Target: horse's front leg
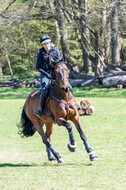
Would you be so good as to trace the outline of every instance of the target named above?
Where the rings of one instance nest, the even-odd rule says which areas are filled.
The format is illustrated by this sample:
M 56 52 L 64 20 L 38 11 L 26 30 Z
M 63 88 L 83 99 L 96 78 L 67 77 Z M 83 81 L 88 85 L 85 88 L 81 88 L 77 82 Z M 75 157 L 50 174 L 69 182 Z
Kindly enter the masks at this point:
M 72 125 L 63 118 L 59 118 L 58 123 L 59 126 L 63 126 L 66 127 L 67 131 L 68 129 L 69 139 L 70 143 L 68 145 L 69 150 L 72 152 L 74 152 L 76 149 L 76 144 L 73 133 L 72 129 Z
M 72 119 L 74 120 L 72 120 L 75 125 L 77 129 L 84 144 L 86 150 L 89 155 L 89 157 L 91 161 L 95 161 L 97 158 L 97 157 L 93 151 L 92 153 L 92 150 L 87 140 L 85 133 L 84 134 L 83 130 L 81 126 L 80 119 L 79 115 L 77 115 Z

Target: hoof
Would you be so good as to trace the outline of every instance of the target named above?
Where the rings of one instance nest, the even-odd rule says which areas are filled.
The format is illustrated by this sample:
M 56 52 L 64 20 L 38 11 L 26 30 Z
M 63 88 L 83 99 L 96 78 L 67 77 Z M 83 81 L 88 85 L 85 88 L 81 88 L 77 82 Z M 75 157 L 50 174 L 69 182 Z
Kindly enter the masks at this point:
M 48 160 L 52 163 L 57 163 L 57 160 L 54 158 Z
M 58 161 L 58 163 L 63 163 L 64 161 L 61 157 Z
M 55 159 L 53 160 L 49 161 L 53 164 L 57 163 L 57 160 Z
M 93 161 L 97 160 L 97 157 L 94 152 L 90 152 L 92 153 L 89 153 L 89 157 L 91 161 Z
M 76 143 L 75 141 L 75 145 L 71 145 L 69 142 L 68 147 L 69 151 L 74 152 L 75 152 L 77 144 Z

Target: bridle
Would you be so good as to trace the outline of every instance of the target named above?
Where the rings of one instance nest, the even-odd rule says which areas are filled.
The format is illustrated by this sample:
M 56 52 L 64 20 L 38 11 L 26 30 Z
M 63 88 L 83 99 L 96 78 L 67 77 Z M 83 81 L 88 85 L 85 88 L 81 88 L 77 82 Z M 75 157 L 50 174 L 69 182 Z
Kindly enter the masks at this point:
M 67 79 L 70 78 L 65 76 L 65 78 L 62 74 L 61 77 L 56 77 L 55 70 L 55 66 L 54 68 L 55 80 L 53 80 L 53 84 L 55 84 L 60 87 L 63 91 L 68 92 L 70 89 L 70 87 L 68 87 L 68 84 L 66 88 L 62 87 L 59 82 L 58 80 L 60 80 L 64 81 L 69 80 Z M 69 107 L 70 103 L 73 99 L 73 97 L 67 102 L 64 101 L 64 100 L 57 98 L 52 94 L 51 97 L 58 102 L 64 104 L 68 114 L 69 110 Z M 68 72 L 68 69 L 67 68 L 63 68 L 62 66 L 62 68 L 67 70 Z M 58 63 L 61 64 L 63 63 Z M 67 120 L 67 115 L 66 118 Z
M 56 77 L 55 70 L 56 65 L 59 64 L 64 64 L 62 63 L 57 63 L 54 68 L 55 80 L 53 80 L 53 83 L 60 87 L 63 91 L 68 92 L 69 90 L 68 86 L 65 88 L 61 86 L 58 80 L 65 81 L 66 81 L 70 78 L 69 77 L 65 77 L 67 76 L 64 77 L 62 74 L 61 77 Z M 61 67 L 60 69 L 63 69 L 68 71 L 68 69 L 66 68 Z

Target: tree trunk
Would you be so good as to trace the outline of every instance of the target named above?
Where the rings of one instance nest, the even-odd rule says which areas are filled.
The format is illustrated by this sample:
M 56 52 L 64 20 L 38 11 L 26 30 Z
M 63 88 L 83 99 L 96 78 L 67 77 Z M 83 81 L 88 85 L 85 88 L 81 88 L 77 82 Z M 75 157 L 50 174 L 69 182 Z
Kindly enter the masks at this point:
M 1 62 L 0 64 L 0 76 L 4 75 L 3 74 Z
M 111 77 L 107 77 L 103 79 L 102 83 L 103 87 L 116 87 L 118 85 L 122 85 L 126 86 L 126 76 L 115 76 Z
M 13 73 L 10 61 L 9 57 L 7 52 L 6 51 L 6 56 L 9 68 L 12 79 L 13 77 Z
M 100 33 L 101 39 L 101 57 L 103 61 L 104 63 L 105 61 L 105 52 L 106 40 L 107 42 L 106 37 L 106 7 L 105 0 L 101 0 L 102 4 L 101 15 L 101 29 Z M 101 65 L 101 71 L 103 74 L 103 65 Z
M 58 23 L 56 18 L 55 21 L 56 30 L 57 38 L 56 45 L 58 48 L 60 41 L 60 33 Z M 54 1 L 49 1 L 50 7 L 53 14 L 55 14 L 55 10 Z
M 67 63 L 67 65 L 70 71 L 70 77 L 73 78 L 80 78 L 84 77 L 82 76 L 81 75 L 78 71 L 78 67 L 70 58 L 69 48 L 68 41 L 68 33 L 66 25 L 66 20 L 63 13 L 58 0 L 55 0 L 54 2 L 56 14 L 57 14 L 56 18 L 58 25 L 58 26 L 60 30 L 60 34 L 61 44 L 62 52 L 65 58 L 65 60 Z
M 95 68 L 94 71 L 95 69 L 95 76 L 97 76 L 101 75 L 100 68 L 100 61 L 98 55 L 99 48 L 98 39 L 98 33 L 96 30 L 95 35 L 95 45 L 94 43 L 95 49 L 95 66 L 94 64 Z
M 119 25 L 118 15 L 117 8 L 117 0 L 110 0 L 111 6 L 112 6 L 111 9 L 110 22 L 111 20 L 111 40 L 112 56 L 112 64 L 115 65 L 119 65 L 120 63 L 120 50 L 119 37 L 119 33 L 118 29 Z
M 110 64 L 111 60 L 110 59 L 111 55 L 110 54 L 110 46 L 111 40 L 110 42 L 111 37 L 110 30 L 110 22 L 111 21 L 107 20 L 107 4 L 106 0 L 101 0 L 102 5 L 101 14 L 101 28 L 100 32 L 101 40 L 101 47 L 102 55 L 101 55 L 103 62 L 105 62 L 106 65 Z
M 6 56 L 7 61 L 9 68 L 12 79 L 13 77 L 13 73 L 10 61 L 8 54 L 8 52 L 7 48 L 5 48 Z
M 70 57 L 69 53 L 68 40 L 68 33 L 66 27 L 66 21 L 64 17 L 64 15 L 60 7 L 59 1 L 57 0 L 54 1 L 55 5 L 55 9 L 57 14 L 56 19 L 60 30 L 61 46 L 63 54 L 67 56 L 65 57 Z
M 106 32 L 106 37 L 105 50 L 105 61 L 106 65 L 110 65 L 111 63 L 111 46 L 110 48 L 111 40 L 111 33 L 110 20 L 109 20 L 107 25 Z
M 78 0 L 78 4 L 80 15 L 81 20 L 85 22 L 84 23 L 88 24 L 86 23 L 88 22 L 87 20 L 87 11 L 86 2 L 87 4 L 86 0 Z M 84 73 L 88 73 L 89 71 L 89 60 L 86 52 L 84 47 L 83 47 L 82 51 L 83 53 L 83 57 L 82 55 L 83 59 L 83 66 L 81 70 L 84 71 L 86 72 Z M 89 31 L 85 26 L 81 24 L 81 40 L 82 40 L 84 44 L 86 44 L 86 40 L 83 38 L 83 34 L 85 34 L 88 38 L 89 34 Z

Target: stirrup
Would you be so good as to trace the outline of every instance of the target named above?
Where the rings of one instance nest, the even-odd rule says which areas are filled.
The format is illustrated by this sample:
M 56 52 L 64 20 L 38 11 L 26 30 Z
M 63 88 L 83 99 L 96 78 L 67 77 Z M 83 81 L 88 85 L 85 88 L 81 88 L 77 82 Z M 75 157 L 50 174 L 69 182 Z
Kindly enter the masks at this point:
M 40 106 L 37 110 L 36 108 L 36 112 L 35 110 L 34 115 L 35 115 L 40 118 L 41 118 L 42 114 L 42 110 Z

